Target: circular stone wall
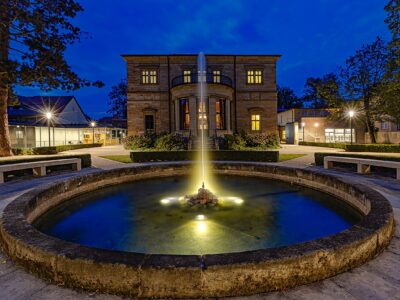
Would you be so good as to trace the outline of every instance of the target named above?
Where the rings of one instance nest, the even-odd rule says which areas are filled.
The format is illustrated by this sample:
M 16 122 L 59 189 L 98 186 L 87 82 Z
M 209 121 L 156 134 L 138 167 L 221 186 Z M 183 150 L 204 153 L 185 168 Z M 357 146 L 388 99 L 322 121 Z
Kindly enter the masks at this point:
M 361 222 L 346 230 L 330 236 L 303 243 L 289 246 L 236 253 L 205 255 L 153 255 L 96 249 L 75 244 L 45 235 L 30 225 L 35 219 L 49 209 L 74 196 L 109 185 L 149 178 L 190 174 L 191 163 L 171 163 L 127 168 L 97 172 L 72 178 L 65 181 L 33 190 L 19 197 L 5 208 L 0 229 L 0 238 L 3 248 L 12 259 L 41 277 L 66 286 L 136 297 L 188 298 L 245 295 L 284 289 L 326 278 L 360 265 L 377 255 L 389 244 L 393 232 L 394 222 L 392 209 L 388 201 L 379 193 L 363 185 L 345 182 L 338 178 L 315 171 L 289 168 L 251 163 L 215 163 L 213 172 L 276 179 L 316 189 L 332 195 L 353 206 L 365 216 Z

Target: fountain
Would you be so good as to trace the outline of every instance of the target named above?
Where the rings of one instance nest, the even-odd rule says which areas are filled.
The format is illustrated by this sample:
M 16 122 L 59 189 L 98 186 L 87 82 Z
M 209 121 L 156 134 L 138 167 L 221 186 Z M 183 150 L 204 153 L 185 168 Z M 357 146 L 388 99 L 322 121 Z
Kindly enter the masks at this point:
M 205 188 L 206 165 L 205 144 L 205 129 L 207 126 L 207 119 L 205 98 L 206 78 L 206 61 L 203 52 L 199 52 L 197 63 L 198 67 L 198 92 L 200 101 L 199 110 L 199 115 L 198 120 L 199 120 L 201 148 L 200 151 L 200 162 L 201 166 L 200 170 L 201 186 L 198 190 L 197 194 L 191 195 L 187 195 L 184 197 L 187 204 L 191 206 L 215 206 L 218 202 L 218 197 L 209 190 Z

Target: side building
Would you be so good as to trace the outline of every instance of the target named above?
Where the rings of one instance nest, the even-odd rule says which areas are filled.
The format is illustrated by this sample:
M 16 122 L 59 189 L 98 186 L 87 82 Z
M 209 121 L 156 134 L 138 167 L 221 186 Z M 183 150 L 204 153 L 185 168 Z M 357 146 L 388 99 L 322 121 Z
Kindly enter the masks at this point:
M 188 136 L 197 136 L 199 129 L 199 113 L 206 112 L 207 118 L 207 136 L 218 136 L 243 130 L 250 133 L 277 133 L 276 63 L 280 56 L 276 55 L 206 55 L 207 74 L 198 74 L 197 65 L 197 55 L 122 55 L 127 65 L 128 135 L 141 135 L 147 131 L 162 132 L 176 132 Z M 200 77 L 207 82 L 206 103 L 205 107 L 199 107 L 198 85 Z

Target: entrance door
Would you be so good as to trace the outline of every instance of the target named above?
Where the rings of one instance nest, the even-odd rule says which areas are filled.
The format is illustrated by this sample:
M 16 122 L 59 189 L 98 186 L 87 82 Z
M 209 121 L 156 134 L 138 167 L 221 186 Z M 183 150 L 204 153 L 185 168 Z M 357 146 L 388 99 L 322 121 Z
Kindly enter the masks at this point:
M 209 135 L 209 127 L 208 108 L 208 97 L 205 102 L 206 103 L 200 103 L 199 99 L 198 98 L 197 109 L 198 107 L 197 112 L 198 123 L 197 121 L 198 127 L 198 137 L 199 135 L 200 137 L 202 128 L 204 129 L 204 135 L 208 137 Z

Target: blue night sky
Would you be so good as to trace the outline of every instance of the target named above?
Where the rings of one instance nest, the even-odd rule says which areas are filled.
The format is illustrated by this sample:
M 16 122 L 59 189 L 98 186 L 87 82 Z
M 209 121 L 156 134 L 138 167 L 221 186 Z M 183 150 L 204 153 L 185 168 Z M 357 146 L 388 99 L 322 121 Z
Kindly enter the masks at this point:
M 384 20 L 386 16 L 384 9 L 387 0 L 218 0 L 213 1 L 179 0 L 148 0 L 144 1 L 124 0 L 85 0 L 81 2 L 85 9 L 73 22 L 91 35 L 69 48 L 67 52 L 68 61 L 80 76 L 93 80 L 102 80 L 106 86 L 102 88 L 85 88 L 68 94 L 74 94 L 86 112 L 96 118 L 106 115 L 108 94 L 111 86 L 117 83 L 126 76 L 125 64 L 120 54 L 144 54 L 197 53 L 201 51 L 211 54 L 281 54 L 282 58 L 278 63 L 278 84 L 291 87 L 301 96 L 306 77 L 317 76 L 334 71 L 363 44 L 372 42 L 378 35 L 388 40 L 389 33 Z M 45 93 L 27 88 L 20 88 L 19 92 L 23 95 L 41 94 Z M 51 95 L 66 94 L 55 90 Z

